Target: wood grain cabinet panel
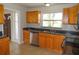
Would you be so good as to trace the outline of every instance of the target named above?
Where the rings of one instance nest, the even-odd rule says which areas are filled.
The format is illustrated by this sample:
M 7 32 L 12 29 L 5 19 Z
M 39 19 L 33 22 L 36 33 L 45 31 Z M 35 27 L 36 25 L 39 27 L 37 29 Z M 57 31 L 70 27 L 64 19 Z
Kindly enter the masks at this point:
M 77 16 L 79 12 L 79 4 L 73 6 L 72 7 L 66 8 L 63 9 L 63 24 L 65 24 L 76 25 L 78 20 Z
M 0 55 L 6 55 L 10 54 L 10 45 L 9 47 L 10 42 L 8 37 L 4 38 L 3 37 L 0 41 Z
M 69 8 L 64 8 L 63 11 L 63 24 L 68 24 L 69 16 Z
M 39 44 L 40 48 L 46 48 L 46 33 L 40 32 L 39 35 Z
M 77 6 L 72 6 L 74 7 L 70 7 L 69 10 L 69 21 L 68 19 L 69 24 L 73 25 L 77 24 L 77 17 L 78 11 Z
M 39 35 L 39 42 L 40 48 L 45 48 L 49 50 L 49 51 L 53 51 L 59 54 L 61 54 L 63 52 L 62 47 L 63 42 L 65 38 L 65 36 L 63 35 L 58 35 L 60 34 L 56 35 L 58 34 L 53 35 L 55 34 L 50 34 L 42 32 L 40 32 Z
M 53 47 L 53 35 L 51 34 L 47 34 L 46 38 L 47 40 L 46 39 L 47 43 L 46 41 L 47 45 L 47 49 L 50 51 L 52 51 Z
M 0 24 L 4 24 L 4 6 L 0 4 Z
M 25 44 L 30 44 L 30 31 L 26 30 L 23 30 L 23 40 Z
M 34 23 L 38 24 L 40 20 L 40 11 L 28 11 L 26 14 L 27 17 L 26 20 L 27 23 Z
M 63 42 L 65 38 L 65 36 L 61 35 L 54 35 L 53 38 L 53 51 L 54 51 L 60 54 L 63 52 L 62 47 Z

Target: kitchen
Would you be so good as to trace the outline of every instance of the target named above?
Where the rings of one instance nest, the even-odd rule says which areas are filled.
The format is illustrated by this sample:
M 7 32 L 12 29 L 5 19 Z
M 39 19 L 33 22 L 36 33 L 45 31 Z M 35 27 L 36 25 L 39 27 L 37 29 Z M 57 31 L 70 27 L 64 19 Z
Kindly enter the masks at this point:
M 13 27 L 15 28 L 13 32 L 12 31 L 10 32 L 12 32 L 11 36 L 13 37 L 14 35 L 14 40 L 12 40 L 12 37 L 11 40 L 13 41 L 17 43 L 19 42 L 19 46 L 21 44 L 25 44 L 27 46 L 33 46 L 41 49 L 45 49 L 45 50 L 49 51 L 58 55 L 66 55 L 64 54 L 70 55 L 75 54 L 79 54 L 78 51 L 79 53 L 78 45 L 79 33 L 78 28 L 79 30 L 78 20 L 79 4 L 69 3 L 61 3 L 57 4 L 56 2 L 55 4 L 49 3 L 51 4 L 43 3 L 38 3 L 40 4 L 34 3 L 36 4 L 32 3 L 23 3 L 21 4 L 14 4 L 17 5 L 24 6 L 25 9 L 26 7 L 25 11 L 22 9 L 18 7 L 17 9 L 22 10 L 20 13 L 19 11 L 20 16 L 19 17 L 21 16 L 22 18 L 14 21 L 15 22 L 15 26 L 19 26 L 16 28 L 17 27 Z M 0 50 L 1 51 L 4 50 L 4 52 L 10 51 L 9 48 L 10 50 L 10 46 L 9 46 L 11 41 L 10 42 L 10 38 L 8 36 L 7 40 L 9 40 L 8 44 L 4 44 L 8 46 L 5 51 L 4 47 L 6 46 L 4 46 L 2 50 Z M 5 8 L 5 6 L 8 6 L 8 4 L 3 4 Z M 25 12 L 22 16 L 21 14 L 23 13 L 21 12 Z M 2 36 L 5 37 L 5 36 L 7 37 L 6 35 Z M 6 53 L 1 53 L 4 54 L 8 54 Z M 3 21 L 3 17 L 1 17 L 2 19 Z M 0 22 L 3 24 L 5 23 Z M 13 3 L 12 7 L 14 5 Z M 26 18 L 23 18 L 24 16 Z M 13 34 L 13 33 L 14 32 L 16 33 Z M 12 19 L 11 21 L 13 22 Z M 12 30 L 12 26 L 11 29 Z M 2 32 L 4 32 L 3 30 Z M 3 16 L 3 13 L 2 14 Z

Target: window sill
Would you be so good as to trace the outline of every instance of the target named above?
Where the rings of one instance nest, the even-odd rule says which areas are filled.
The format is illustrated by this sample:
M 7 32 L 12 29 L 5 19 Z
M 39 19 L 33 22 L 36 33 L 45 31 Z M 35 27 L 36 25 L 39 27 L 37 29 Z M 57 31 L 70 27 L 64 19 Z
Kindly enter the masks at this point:
M 62 29 L 62 26 L 61 28 L 55 27 L 43 27 L 42 25 L 42 28 L 49 29 Z

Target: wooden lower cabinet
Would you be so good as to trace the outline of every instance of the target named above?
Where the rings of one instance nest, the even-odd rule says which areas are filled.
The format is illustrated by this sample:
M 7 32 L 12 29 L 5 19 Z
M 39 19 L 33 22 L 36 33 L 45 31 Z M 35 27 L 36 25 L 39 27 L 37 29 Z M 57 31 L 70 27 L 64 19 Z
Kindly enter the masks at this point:
M 61 54 L 63 51 L 62 47 L 63 41 L 65 37 L 62 35 L 54 35 L 53 40 L 53 51 L 55 51 L 57 53 Z
M 30 44 L 30 31 L 26 30 L 23 30 L 23 40 L 25 44 Z
M 39 46 L 42 48 L 46 48 L 46 33 L 42 32 L 40 33 L 39 34 Z
M 0 55 L 6 55 L 10 54 L 10 45 L 9 47 L 10 42 L 8 37 L 4 37 L 6 38 L 1 38 L 0 43 Z
M 53 45 L 53 35 L 49 34 L 45 34 L 47 35 L 46 38 L 47 43 L 46 41 L 47 47 L 47 49 L 51 51 L 52 51 Z
M 62 54 L 63 50 L 62 49 L 62 44 L 65 37 L 64 35 L 61 35 L 57 34 L 59 35 L 54 34 L 56 35 L 52 34 L 44 33 L 39 33 L 39 42 L 40 48 L 45 48 L 49 50 L 50 51 L 56 52 L 58 54 Z

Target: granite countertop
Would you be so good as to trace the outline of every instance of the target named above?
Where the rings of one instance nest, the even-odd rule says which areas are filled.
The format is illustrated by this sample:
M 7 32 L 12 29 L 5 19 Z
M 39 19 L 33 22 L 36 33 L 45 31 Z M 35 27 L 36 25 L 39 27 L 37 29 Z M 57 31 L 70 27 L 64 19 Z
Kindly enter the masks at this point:
M 51 34 L 58 34 L 65 35 L 65 37 L 70 38 L 79 38 L 79 32 L 73 31 L 60 30 L 54 30 L 50 29 L 38 28 L 32 28 L 26 27 L 28 28 L 24 28 L 24 30 L 30 30 L 32 32 L 45 32 Z
M 26 27 L 28 28 L 24 28 L 24 30 L 28 30 L 32 32 L 39 32 L 37 33 L 41 32 L 45 32 L 51 34 L 55 34 L 64 35 L 65 37 L 64 41 L 63 42 L 62 47 L 65 45 L 67 45 L 67 42 L 69 46 L 70 44 L 73 45 L 71 44 L 76 45 L 76 42 L 73 40 L 79 40 L 79 32 L 75 31 L 71 31 L 61 30 L 54 30 L 50 29 L 38 28 L 32 28 Z M 78 43 L 77 42 L 77 44 L 78 44 Z

